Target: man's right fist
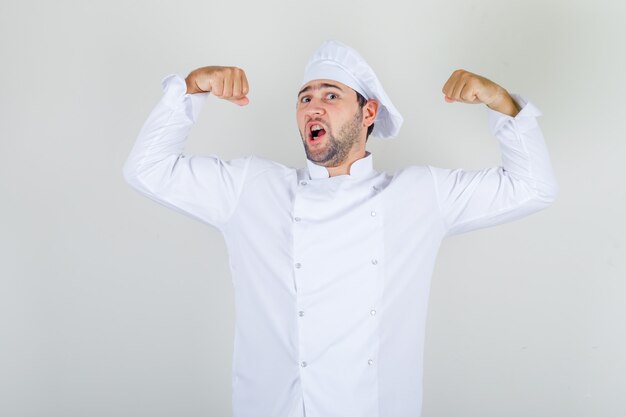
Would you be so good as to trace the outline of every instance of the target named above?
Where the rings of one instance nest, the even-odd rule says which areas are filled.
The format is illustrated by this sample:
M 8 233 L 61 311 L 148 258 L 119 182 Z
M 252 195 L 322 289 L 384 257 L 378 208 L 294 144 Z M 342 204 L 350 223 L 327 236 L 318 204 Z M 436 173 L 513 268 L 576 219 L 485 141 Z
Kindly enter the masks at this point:
M 228 100 L 241 106 L 246 105 L 250 102 L 247 96 L 249 89 L 248 82 L 245 73 L 242 69 L 235 67 L 208 66 L 194 70 L 186 77 L 187 93 L 190 94 L 208 92 L 220 98 Z

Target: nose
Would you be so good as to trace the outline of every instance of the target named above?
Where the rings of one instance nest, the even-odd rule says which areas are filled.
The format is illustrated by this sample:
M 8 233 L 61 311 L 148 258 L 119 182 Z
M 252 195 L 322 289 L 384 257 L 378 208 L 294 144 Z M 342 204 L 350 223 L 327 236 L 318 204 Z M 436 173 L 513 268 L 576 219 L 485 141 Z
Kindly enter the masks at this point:
M 316 116 L 321 115 L 325 113 L 325 108 L 324 108 L 322 100 L 313 97 L 306 108 L 306 114 L 313 116 Z

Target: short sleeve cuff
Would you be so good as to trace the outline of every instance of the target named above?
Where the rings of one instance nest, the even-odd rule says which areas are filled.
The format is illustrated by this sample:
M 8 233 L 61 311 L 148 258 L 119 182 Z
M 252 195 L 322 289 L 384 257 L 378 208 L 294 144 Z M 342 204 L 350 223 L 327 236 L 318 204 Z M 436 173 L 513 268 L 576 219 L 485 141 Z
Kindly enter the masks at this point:
M 184 107 L 187 116 L 194 122 L 197 120 L 198 115 L 206 102 L 209 93 L 186 94 L 187 88 L 185 80 L 177 74 L 172 74 L 167 76 L 161 81 L 161 84 L 164 94 L 162 101 L 170 107 L 175 108 Z
M 495 135 L 505 126 L 510 123 L 515 125 L 516 131 L 525 132 L 534 128 L 538 125 L 536 118 L 542 115 L 541 111 L 535 106 L 523 97 L 516 94 L 511 94 L 512 97 L 521 110 L 518 114 L 514 117 L 498 112 L 487 107 L 488 111 L 488 118 L 490 130 Z

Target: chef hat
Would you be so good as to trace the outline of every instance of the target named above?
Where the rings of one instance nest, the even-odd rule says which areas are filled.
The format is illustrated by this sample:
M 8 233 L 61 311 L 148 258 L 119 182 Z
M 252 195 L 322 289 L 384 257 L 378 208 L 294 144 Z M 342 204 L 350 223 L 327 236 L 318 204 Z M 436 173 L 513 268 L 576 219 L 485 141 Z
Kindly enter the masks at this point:
M 303 81 L 303 85 L 313 80 L 326 79 L 337 81 L 349 86 L 367 99 L 376 99 L 379 103 L 378 111 L 372 135 L 383 139 L 396 137 L 404 120 L 389 98 L 373 70 L 366 62 L 357 51 L 335 40 L 330 40 L 323 43 L 315 52 L 306 67 Z

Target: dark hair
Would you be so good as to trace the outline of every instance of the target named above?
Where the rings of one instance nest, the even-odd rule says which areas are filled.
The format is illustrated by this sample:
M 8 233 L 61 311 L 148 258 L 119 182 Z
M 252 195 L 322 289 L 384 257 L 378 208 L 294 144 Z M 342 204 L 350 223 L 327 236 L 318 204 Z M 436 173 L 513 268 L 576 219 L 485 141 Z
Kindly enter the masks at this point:
M 359 92 L 355 91 L 357 96 L 357 100 L 359 105 L 361 109 L 364 107 L 367 102 L 367 98 L 366 100 Z M 366 142 L 374 128 L 374 123 L 372 123 L 368 128 L 366 138 Z

